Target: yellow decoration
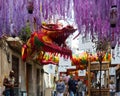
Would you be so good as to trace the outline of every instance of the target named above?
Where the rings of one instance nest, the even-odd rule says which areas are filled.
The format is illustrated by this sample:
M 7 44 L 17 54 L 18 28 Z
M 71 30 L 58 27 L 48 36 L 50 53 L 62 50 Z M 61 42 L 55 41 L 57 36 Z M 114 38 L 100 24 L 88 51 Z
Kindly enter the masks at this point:
M 44 42 L 48 43 L 52 43 L 51 39 L 48 38 L 48 36 L 43 36 L 42 38 Z

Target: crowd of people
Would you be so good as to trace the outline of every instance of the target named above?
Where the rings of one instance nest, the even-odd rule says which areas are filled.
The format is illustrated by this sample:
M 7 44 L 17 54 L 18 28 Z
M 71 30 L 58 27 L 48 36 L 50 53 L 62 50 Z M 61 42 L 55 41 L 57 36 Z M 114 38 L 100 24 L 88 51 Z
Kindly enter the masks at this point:
M 56 92 L 54 92 L 54 96 L 86 96 L 86 85 L 83 80 L 79 79 L 78 80 L 74 78 L 76 77 L 74 75 L 70 77 L 68 81 L 67 82 L 64 78 L 63 80 L 63 77 L 60 77 L 58 81 L 56 83 Z
M 60 77 L 58 81 L 56 83 L 56 89 L 54 93 L 54 96 L 88 96 L 87 91 L 87 87 L 85 81 L 84 83 L 84 79 L 78 79 L 80 78 L 76 79 L 74 75 L 72 76 L 66 81 L 67 80 L 62 77 Z M 115 93 L 116 91 L 115 88 L 116 90 L 114 82 L 111 80 L 110 81 L 109 87 L 110 95 L 111 96 L 116 96 Z
M 75 76 L 76 75 L 73 75 L 68 78 L 64 78 L 63 76 L 60 77 L 58 81 L 56 81 L 55 86 L 54 94 L 52 95 L 57 96 L 88 96 L 87 93 L 87 87 L 85 81 L 84 83 L 84 79 L 79 79 L 81 78 L 76 79 Z M 3 86 L 4 84 L 5 88 L 3 95 L 6 96 L 15 96 L 14 93 L 14 87 L 17 85 L 19 85 L 15 82 L 14 71 L 10 71 L 9 76 L 10 77 L 5 77 L 3 81 Z M 109 87 L 110 91 L 110 96 L 115 96 L 116 89 L 115 86 L 114 82 L 111 80 L 110 81 Z

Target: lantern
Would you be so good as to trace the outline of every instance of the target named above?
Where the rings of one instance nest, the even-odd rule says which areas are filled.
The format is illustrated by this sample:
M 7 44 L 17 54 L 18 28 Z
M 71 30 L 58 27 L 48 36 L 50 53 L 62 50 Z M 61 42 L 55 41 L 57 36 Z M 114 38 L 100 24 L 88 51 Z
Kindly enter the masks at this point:
M 29 14 L 32 14 L 33 13 L 34 5 L 33 7 L 33 2 L 32 1 L 28 1 L 28 4 L 27 9 Z
M 117 5 L 113 5 L 112 7 L 111 5 L 110 14 L 110 26 L 112 27 L 116 27 L 117 19 Z
M 16 37 L 16 30 L 13 22 L 11 20 L 10 27 L 11 36 L 14 38 Z
M 116 43 L 117 42 L 113 41 L 111 43 L 111 49 L 115 49 Z

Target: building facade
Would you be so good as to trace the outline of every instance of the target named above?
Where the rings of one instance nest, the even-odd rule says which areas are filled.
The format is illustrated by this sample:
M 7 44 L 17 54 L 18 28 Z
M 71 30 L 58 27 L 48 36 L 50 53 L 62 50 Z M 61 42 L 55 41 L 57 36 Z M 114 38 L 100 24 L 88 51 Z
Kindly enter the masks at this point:
M 2 38 L 0 41 L 0 94 L 2 94 L 3 89 L 4 91 L 3 81 L 4 77 L 9 75 L 10 70 L 13 70 L 15 74 L 15 79 L 18 84 L 17 88 L 16 86 L 15 89 L 15 96 L 44 96 L 45 93 L 44 82 L 43 83 L 44 79 L 43 74 L 45 74 L 41 71 L 43 68 L 44 67 L 40 65 L 35 63 L 31 60 L 24 62 L 22 60 L 21 55 L 21 51 L 22 45 L 20 41 L 17 41 L 13 40 L 9 41 L 5 38 Z

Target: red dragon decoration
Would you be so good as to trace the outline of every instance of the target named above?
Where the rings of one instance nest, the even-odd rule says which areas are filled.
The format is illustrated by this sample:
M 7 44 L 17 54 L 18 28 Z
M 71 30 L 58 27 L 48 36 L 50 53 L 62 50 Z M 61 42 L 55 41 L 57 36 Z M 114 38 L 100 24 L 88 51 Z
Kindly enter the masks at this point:
M 70 35 L 76 31 L 76 29 L 75 29 L 71 26 L 62 27 L 62 29 L 59 25 L 55 24 L 43 24 L 40 31 L 38 32 L 34 32 L 32 33 L 30 38 L 28 39 L 27 43 L 23 45 L 22 50 L 22 57 L 23 61 L 26 61 L 27 58 L 31 57 L 31 58 L 36 60 L 36 59 L 40 61 L 41 64 L 46 64 L 50 62 L 44 63 L 46 62 L 42 62 L 44 56 L 46 52 L 48 52 L 54 54 L 54 56 L 58 56 L 58 54 L 59 54 L 65 58 L 72 57 L 72 53 L 70 49 L 66 46 L 65 41 L 68 37 Z

